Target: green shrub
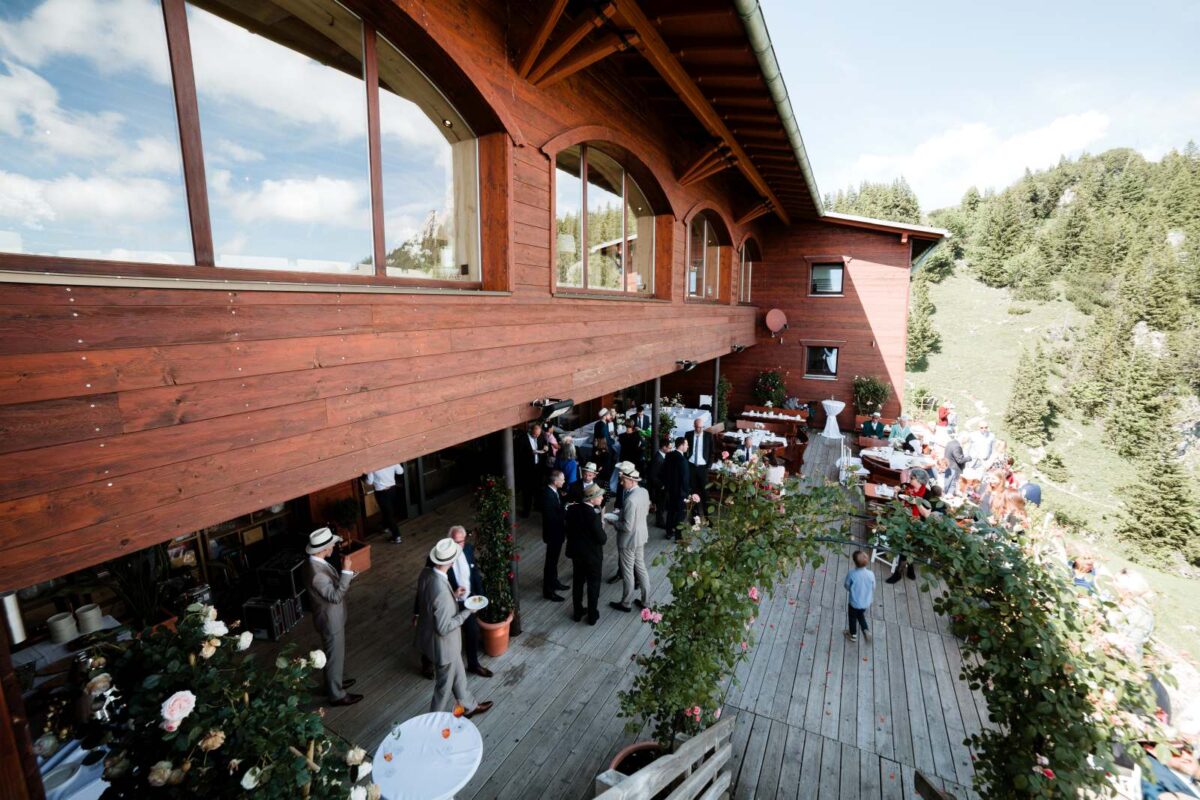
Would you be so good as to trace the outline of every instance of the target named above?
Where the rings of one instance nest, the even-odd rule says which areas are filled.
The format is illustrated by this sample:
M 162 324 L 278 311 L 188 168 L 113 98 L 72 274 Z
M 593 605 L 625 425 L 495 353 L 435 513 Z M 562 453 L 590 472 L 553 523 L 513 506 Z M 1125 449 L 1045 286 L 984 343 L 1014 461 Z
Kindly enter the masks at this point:
M 1007 309 L 1007 313 L 1014 316 L 1026 315 L 1030 313 L 1031 309 L 1027 306 L 1015 303 L 1012 303 Z
M 892 393 L 890 384 L 876 376 L 859 376 L 855 375 L 853 381 L 853 387 L 854 405 L 857 413 L 861 415 L 868 415 L 876 410 L 880 410 L 885 402 L 890 398 Z
M 765 370 L 757 376 L 753 389 L 753 394 L 757 404 L 762 405 L 770 405 L 778 407 L 782 405 L 786 398 L 786 387 L 782 373 L 778 370 Z
M 1041 472 L 1048 478 L 1053 481 L 1061 483 L 1067 480 L 1068 476 L 1068 470 L 1063 460 L 1059 454 L 1053 451 L 1047 451 L 1045 455 L 1037 465 Z

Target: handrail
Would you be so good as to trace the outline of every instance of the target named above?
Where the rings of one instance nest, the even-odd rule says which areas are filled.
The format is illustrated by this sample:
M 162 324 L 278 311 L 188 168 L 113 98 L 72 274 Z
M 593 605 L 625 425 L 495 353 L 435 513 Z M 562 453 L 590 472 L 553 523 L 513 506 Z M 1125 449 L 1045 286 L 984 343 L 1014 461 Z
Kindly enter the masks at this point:
M 659 758 L 649 765 L 626 777 L 607 771 L 600 778 L 609 782 L 617 781 L 610 788 L 596 795 L 596 800 L 640 800 L 654 796 L 680 779 L 684 779 L 670 794 L 666 800 L 691 800 L 703 796 L 719 796 L 732 783 L 732 775 L 727 768 L 732 753 L 731 738 L 736 715 L 731 714 L 680 745 L 675 752 Z

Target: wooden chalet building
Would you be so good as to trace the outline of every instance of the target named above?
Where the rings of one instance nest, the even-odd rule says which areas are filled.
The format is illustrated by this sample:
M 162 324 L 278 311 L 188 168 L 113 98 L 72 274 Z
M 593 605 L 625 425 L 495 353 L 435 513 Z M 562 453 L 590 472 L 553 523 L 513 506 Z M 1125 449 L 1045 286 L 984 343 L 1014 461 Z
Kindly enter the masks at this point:
M 385 0 L 139 0 L 121 4 L 18 0 L 0 12 L 0 84 L 15 101 L 0 114 L 0 591 L 24 590 L 137 550 L 344 486 L 368 470 L 462 449 L 459 458 L 491 458 L 483 438 L 536 418 L 535 398 L 569 398 L 590 411 L 619 391 L 674 374 L 680 361 L 720 362 L 741 405 L 758 370 L 783 367 L 792 395 L 848 400 L 853 374 L 880 374 L 902 395 L 909 268 L 944 232 L 830 213 L 823 209 L 789 98 L 756 0 L 538 0 L 534 2 Z M 31 737 L 4 639 L 0 644 L 0 797 L 41 796 L 29 752 Z M 785 311 L 790 328 L 774 337 L 763 324 L 772 307 Z M 823 360 L 832 374 L 811 374 L 812 358 Z M 691 375 L 712 386 L 704 367 Z

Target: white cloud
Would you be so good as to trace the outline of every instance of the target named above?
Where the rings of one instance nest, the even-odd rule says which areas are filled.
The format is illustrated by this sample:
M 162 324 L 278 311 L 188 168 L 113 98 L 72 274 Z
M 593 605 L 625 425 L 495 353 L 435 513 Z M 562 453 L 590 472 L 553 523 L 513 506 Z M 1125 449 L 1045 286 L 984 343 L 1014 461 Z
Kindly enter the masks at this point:
M 177 188 L 166 182 L 147 178 L 113 178 L 105 176 L 80 177 L 69 175 L 51 180 L 39 180 L 23 175 L 0 171 L 0 218 L 14 220 L 30 228 L 40 228 L 44 222 L 89 221 L 142 222 L 162 217 L 175 199 Z
M 369 227 L 370 217 L 365 188 L 361 183 L 321 176 L 311 179 L 263 180 L 256 189 L 242 190 L 233 188 L 228 171 L 216 171 L 213 183 L 214 190 L 223 197 L 225 205 L 239 224 L 264 220 L 274 220 L 298 223 L 312 223 L 360 228 Z
M 245 147 L 227 139 L 218 139 L 214 145 L 205 147 L 206 156 L 215 156 L 214 161 L 230 161 L 240 163 L 246 163 L 264 160 L 263 154 L 250 148 Z
M 1110 126 L 1109 115 L 1092 110 L 1082 113 L 1061 116 L 1038 128 L 1004 135 L 989 125 L 977 122 L 958 125 L 923 141 L 907 153 L 887 154 L 865 154 L 859 157 L 834 186 L 842 187 L 866 181 L 888 181 L 903 175 L 913 188 L 925 209 L 933 209 L 956 203 L 967 187 L 974 185 L 980 189 L 1003 188 L 1019 178 L 1027 167 L 1034 170 L 1053 166 L 1062 155 L 1073 156 L 1103 140 Z
M 179 175 L 181 166 L 178 141 L 171 141 L 161 137 L 140 138 L 135 144 L 134 149 L 123 153 L 113 161 L 109 171 L 120 174 L 128 173 L 137 174 L 164 173 Z
M 12 62 L 3 62 L 9 74 L 0 74 L 0 132 L 16 138 L 31 140 L 37 147 L 57 156 L 94 158 L 120 149 L 118 134 L 122 121 L 122 115 L 109 111 L 94 113 L 68 111 L 60 107 L 58 92 L 49 82 L 35 72 Z

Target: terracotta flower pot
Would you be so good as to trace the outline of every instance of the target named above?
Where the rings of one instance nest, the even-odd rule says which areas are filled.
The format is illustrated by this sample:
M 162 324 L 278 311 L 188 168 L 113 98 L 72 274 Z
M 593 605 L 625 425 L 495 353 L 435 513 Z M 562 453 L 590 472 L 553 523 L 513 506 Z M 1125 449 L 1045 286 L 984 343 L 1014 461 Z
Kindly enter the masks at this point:
M 510 636 L 510 627 L 513 617 L 512 611 L 505 619 L 497 623 L 489 623 L 479 619 L 478 624 L 481 631 L 481 637 L 483 650 L 488 656 L 495 657 L 502 655 L 507 650 Z
M 626 775 L 631 775 L 663 755 L 662 749 L 658 741 L 643 741 L 631 744 L 619 751 L 610 763 L 610 769 Z

